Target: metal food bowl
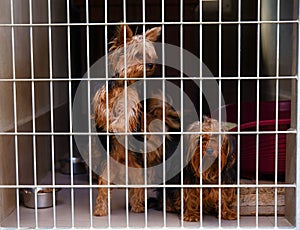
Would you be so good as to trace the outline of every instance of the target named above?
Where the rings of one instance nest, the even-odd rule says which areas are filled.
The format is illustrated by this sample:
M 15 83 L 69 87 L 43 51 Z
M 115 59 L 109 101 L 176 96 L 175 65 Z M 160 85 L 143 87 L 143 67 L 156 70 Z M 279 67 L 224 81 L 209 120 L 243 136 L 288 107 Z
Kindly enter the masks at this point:
M 79 157 L 73 157 L 72 156 L 71 161 L 73 165 L 73 174 L 82 174 L 86 173 L 86 168 L 85 163 L 83 159 Z M 60 161 L 60 169 L 61 173 L 66 174 L 71 174 L 70 159 L 71 158 L 67 158 Z
M 37 189 L 37 208 L 45 208 L 52 207 L 53 205 L 53 192 L 52 194 L 53 189 L 49 188 L 46 188 L 40 187 L 38 188 Z M 23 189 L 20 191 L 24 206 L 30 208 L 35 208 L 35 189 L 33 188 L 25 188 L 27 189 Z M 61 189 L 56 189 L 56 193 L 57 192 Z

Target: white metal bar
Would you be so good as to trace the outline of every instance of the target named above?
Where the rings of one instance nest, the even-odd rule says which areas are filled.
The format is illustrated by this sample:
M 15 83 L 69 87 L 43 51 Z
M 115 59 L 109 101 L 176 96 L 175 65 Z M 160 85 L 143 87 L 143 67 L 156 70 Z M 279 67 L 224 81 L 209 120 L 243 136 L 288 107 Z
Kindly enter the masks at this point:
M 226 76 L 226 78 L 217 76 L 214 77 L 213 80 L 218 80 L 222 79 L 223 81 L 230 80 L 240 80 L 238 79 L 245 80 L 271 80 L 269 79 L 277 80 L 275 79 L 282 80 L 288 80 L 297 79 L 297 75 L 293 76 L 286 76 L 283 75 L 279 76 L 249 76 L 239 76 L 241 77 Z M 61 82 L 78 81 L 78 79 L 58 78 L 36 78 L 31 80 L 31 81 L 36 82 Z M 28 78 L 19 78 L 14 80 L 10 78 L 3 78 L 2 77 L 1 82 L 28 82 Z M 178 76 L 179 77 L 168 77 L 168 80 L 182 80 L 186 79 L 186 77 L 182 77 Z M 155 81 L 163 79 L 160 77 L 150 77 L 152 78 L 147 78 L 147 81 Z M 109 78 L 105 78 L 105 80 L 124 80 L 123 78 L 107 77 Z M 194 80 L 199 80 L 199 76 L 189 76 L 189 79 Z M 202 75 L 201 80 L 212 80 L 212 78 L 203 76 Z M 96 81 L 96 80 L 103 81 L 103 78 L 99 78 L 93 77 L 93 80 Z M 139 78 L 131 78 L 131 80 L 142 80 Z M 88 81 L 88 79 L 86 78 L 82 78 L 81 81 Z
M 69 135 L 70 147 L 70 162 L 72 162 L 73 152 L 73 143 L 72 134 L 71 134 L 73 129 L 72 116 L 72 83 L 70 79 L 72 78 L 71 59 L 71 47 L 70 20 L 70 1 L 66 0 L 67 2 L 67 42 L 68 62 L 68 76 L 69 80 L 68 82 L 69 90 L 68 94 L 69 106 L 69 127 L 70 131 Z M 74 200 L 74 189 L 75 188 L 71 187 L 71 227 L 74 228 L 75 226 L 74 207 L 75 209 Z M 74 184 L 73 165 L 74 164 L 70 164 L 70 166 L 71 186 L 75 185 Z
M 260 101 L 259 103 L 260 97 L 260 79 L 257 79 L 256 84 L 257 82 L 257 86 L 256 111 L 256 123 L 257 121 L 256 127 L 256 131 L 259 132 L 260 128 L 259 129 L 260 111 Z M 258 185 L 259 175 L 259 138 L 260 136 L 258 132 L 256 135 L 256 155 L 255 160 L 256 164 L 255 169 L 256 167 L 256 177 L 255 182 L 256 180 L 256 185 Z M 259 77 L 260 73 L 260 30 L 261 28 L 259 23 L 257 26 L 257 68 L 257 77 Z M 259 192 L 258 188 L 256 188 L 255 195 L 255 222 L 257 228 L 258 226 L 258 208 Z M 256 19 L 260 20 L 261 10 L 261 5 L 260 0 L 258 2 L 257 12 L 258 16 L 258 18 Z
M 163 111 L 162 115 L 163 121 L 162 120 L 163 128 L 162 136 L 163 154 L 163 184 L 166 185 L 166 153 L 165 149 L 166 143 L 165 137 L 166 139 L 165 119 L 165 102 L 166 104 L 165 98 L 166 92 L 165 94 L 166 89 L 165 88 L 165 79 L 163 76 L 162 85 L 162 99 Z M 166 190 L 164 186 L 163 195 L 165 204 L 164 209 L 164 219 L 165 217 L 166 218 L 166 209 L 167 211 L 166 204 Z M 166 223 L 166 219 L 165 220 L 165 224 Z
M 109 130 L 109 100 L 108 93 L 106 95 L 106 123 L 107 131 L 106 129 L 107 141 L 107 152 L 106 156 L 107 166 L 107 184 L 110 185 L 110 147 L 109 149 L 110 141 L 109 134 L 108 136 Z M 108 56 L 108 31 L 107 24 L 105 26 L 105 64 L 105 70 L 106 88 L 106 92 L 110 92 L 109 91 L 108 86 L 108 82 L 109 74 L 108 76 L 109 71 Z M 111 202 L 110 198 L 111 194 L 109 189 L 108 194 L 108 201 L 107 199 L 108 205 L 108 228 L 111 228 Z M 105 0 L 105 5 L 104 3 L 105 9 L 105 22 L 106 24 L 108 20 L 108 0 Z
M 240 132 L 236 131 L 232 131 L 222 132 L 224 131 L 218 132 L 191 132 L 187 131 L 181 132 L 164 132 L 166 133 L 160 132 L 147 132 L 148 135 L 161 134 L 161 135 L 166 134 L 180 134 L 178 135 L 185 134 L 232 134 L 236 135 L 238 134 L 249 135 L 262 134 L 260 135 L 269 134 L 295 134 L 298 132 L 294 130 L 282 131 L 277 130 L 279 131 L 246 131 Z M 4 132 L 0 132 L 0 135 L 7 136 L 15 135 L 20 136 L 24 136 L 33 135 L 35 134 L 41 136 L 57 135 L 59 136 L 80 135 L 92 135 L 96 136 L 100 135 L 105 135 L 107 133 L 83 132 L 80 133 L 76 132 L 62 132 L 58 134 L 59 133 L 45 132 L 35 132 L 37 133 L 29 132 L 8 132 L 10 133 Z M 117 133 L 111 134 L 113 133 L 109 133 L 106 135 L 123 135 L 128 135 L 128 133 Z M 141 132 L 135 132 L 135 134 L 139 135 L 143 135 L 145 133 Z
M 86 49 L 87 55 L 86 60 L 87 70 L 86 74 L 87 74 L 87 79 L 88 86 L 87 84 L 88 93 L 87 91 L 88 97 L 88 102 L 87 100 L 88 110 L 88 114 L 91 114 L 91 95 L 90 66 L 90 45 L 89 41 L 90 41 L 89 12 L 89 0 L 86 0 L 85 3 L 86 23 L 87 21 L 86 32 Z M 91 135 L 89 135 L 88 138 L 88 161 L 90 166 L 89 169 L 89 185 L 92 185 L 92 162 L 91 139 Z M 93 228 L 93 203 L 92 196 L 93 198 L 92 188 L 90 188 L 89 191 L 89 202 L 90 224 L 90 228 Z M 89 134 L 91 131 L 91 120 L 89 116 L 88 117 L 88 126 Z
M 13 91 L 13 98 L 14 106 L 13 104 L 14 122 L 14 130 L 17 134 L 18 130 L 18 126 L 17 105 L 17 93 L 16 80 L 15 82 L 16 76 L 16 69 L 15 48 L 15 27 L 12 27 L 11 32 L 12 42 L 11 40 L 12 48 L 12 68 Z M 14 135 L 15 158 L 15 169 L 16 177 L 15 175 L 16 183 L 16 218 L 17 228 L 20 228 L 20 209 L 19 202 L 20 204 L 19 189 L 19 170 L 18 143 L 18 135 Z M 14 22 L 14 4 L 13 0 L 10 1 L 11 9 L 11 23 L 13 26 Z
M 277 24 L 276 45 L 276 76 L 280 75 L 279 71 L 280 63 L 280 26 L 281 25 Z M 276 79 L 276 84 L 275 95 L 276 99 L 275 100 L 276 104 L 275 115 L 275 131 L 279 130 L 278 129 L 278 116 L 279 110 L 278 112 L 279 102 L 279 81 L 280 80 Z M 278 134 L 275 134 L 275 181 L 275 185 L 277 184 L 278 180 Z M 278 214 L 277 216 L 278 198 L 277 189 L 275 186 L 274 191 L 274 201 L 275 203 L 274 208 L 275 208 L 274 213 L 274 223 L 276 229 L 278 225 Z M 280 5 L 281 1 L 277 0 L 277 20 L 280 21 Z
M 126 42 L 127 42 L 126 36 L 127 32 L 126 33 L 127 28 L 124 26 L 124 35 L 123 33 L 124 43 L 124 98 L 124 107 L 126 108 L 125 113 L 125 132 L 127 135 L 128 131 L 128 126 L 127 103 L 128 105 L 127 96 L 127 88 L 128 84 L 127 79 L 127 46 Z M 126 167 L 125 180 L 126 185 L 128 185 L 128 137 L 129 136 L 125 135 L 125 163 Z M 129 192 L 127 187 L 126 189 L 126 226 L 128 229 L 129 225 Z M 123 0 L 123 19 L 124 23 L 125 26 L 126 24 L 127 20 L 126 7 L 126 0 Z
M 199 114 L 200 120 L 199 118 L 200 123 L 199 130 L 200 134 L 202 131 L 202 125 L 203 110 L 202 106 L 203 100 L 203 64 L 204 66 L 203 59 L 203 24 L 202 26 L 203 18 L 203 2 L 199 0 L 199 10 L 200 32 L 199 37 L 200 47 L 199 52 L 200 66 L 200 80 L 199 85 L 200 97 L 199 102 L 200 100 L 199 107 Z M 202 182 L 203 184 L 202 177 L 203 168 L 202 161 L 203 152 L 202 147 L 201 147 L 200 150 L 200 163 L 199 161 L 200 167 L 200 221 L 199 219 L 200 224 L 200 228 L 203 228 L 203 195 Z M 200 139 L 199 144 L 202 146 L 202 135 L 200 135 Z
M 298 194 L 300 194 L 300 170 L 297 170 L 298 167 L 299 169 L 300 163 L 300 156 L 299 152 L 300 148 L 300 109 L 300 94 L 298 93 L 296 94 L 297 100 L 296 104 L 297 102 L 296 109 L 297 107 L 296 119 L 297 123 L 296 124 L 297 131 L 296 138 L 296 154 L 295 158 L 296 162 L 296 185 L 295 192 L 296 195 L 294 196 L 296 204 L 295 203 L 296 208 L 295 213 L 295 228 L 298 229 L 300 228 L 300 198 Z M 300 85 L 300 79 L 299 75 L 300 61 L 299 56 L 300 58 L 300 46 L 298 45 L 297 54 L 297 73 L 298 77 L 297 80 L 297 90 L 299 93 Z M 296 40 L 297 40 L 297 45 L 298 43 L 299 44 L 300 36 L 300 20 L 299 22 L 300 16 L 300 5 L 298 2 L 298 22 L 297 26 L 298 32 Z
M 164 26 L 165 18 L 165 4 L 164 0 L 162 0 L 161 11 L 162 9 L 162 19 L 160 23 L 161 24 L 161 28 L 162 48 L 162 81 L 163 93 L 162 97 L 163 101 L 163 133 L 161 134 L 165 134 L 164 124 L 165 112 L 165 107 L 164 109 L 165 101 L 164 102 L 165 91 L 164 85 L 165 73 L 165 32 L 164 34 L 165 28 L 165 24 Z M 163 227 L 167 227 L 166 214 L 166 192 L 165 173 L 165 148 L 164 150 L 165 144 L 165 139 L 164 141 L 165 136 L 163 136 L 163 186 L 164 184 L 163 191 Z
M 52 50 L 52 28 L 53 27 L 49 26 L 48 31 L 48 41 L 49 47 L 48 45 L 49 59 L 49 78 L 53 80 L 53 66 L 52 57 L 53 59 Z M 49 82 L 50 102 L 50 128 L 51 132 L 54 132 L 54 112 L 53 91 L 53 81 Z M 51 169 L 52 181 L 52 185 L 55 185 L 55 152 L 54 150 L 55 146 L 54 135 L 51 135 L 51 162 L 52 166 Z M 55 189 L 52 190 L 53 208 L 53 228 L 56 228 L 56 193 Z M 52 21 L 51 18 L 51 0 L 48 0 L 48 22 L 50 25 Z
M 180 83 L 181 93 L 180 97 L 181 113 L 181 128 L 183 128 L 183 122 L 184 118 L 183 107 L 184 104 L 183 101 L 184 83 L 182 77 L 183 79 L 183 64 L 184 66 L 183 51 L 184 47 L 183 46 L 183 23 L 182 25 L 183 19 L 183 0 L 180 0 L 180 23 L 181 21 L 180 28 L 180 76 L 181 78 Z M 181 160 L 180 164 L 181 170 L 181 183 L 179 184 L 183 185 L 183 155 L 184 157 L 183 150 L 183 134 L 181 134 L 180 150 L 182 154 L 181 155 Z M 184 203 L 183 194 L 183 190 L 181 187 L 181 214 L 180 223 L 181 227 L 184 227 Z
M 36 119 L 35 112 L 35 85 L 33 81 L 31 81 L 31 93 L 32 113 L 32 123 L 33 137 L 32 135 L 33 143 L 33 171 L 34 175 L 33 177 L 34 181 L 34 185 L 37 185 L 37 167 L 36 146 L 36 134 L 35 136 L 36 130 L 36 126 L 35 117 Z M 33 48 L 34 50 L 33 44 L 34 46 L 33 39 L 33 27 L 31 26 L 29 27 L 30 31 L 30 61 L 31 79 L 34 79 L 35 74 L 34 61 L 34 53 Z M 34 192 L 35 200 L 35 206 L 34 210 L 35 214 L 35 227 L 38 228 L 38 219 L 37 198 L 37 191 L 36 188 Z M 33 0 L 28 0 L 29 2 L 29 16 L 30 24 L 34 23 L 33 22 L 32 1 Z
M 238 78 L 238 120 L 237 122 L 238 132 L 240 132 L 240 127 L 241 119 L 240 121 L 241 107 L 241 78 L 241 29 L 241 24 L 238 24 L 238 74 L 237 72 Z M 237 154 L 237 184 L 240 185 L 240 138 L 240 134 L 238 134 L 237 147 L 238 147 Z M 241 189 L 237 188 L 237 228 L 241 227 L 240 226 L 240 190 Z M 242 1 L 240 0 L 238 2 L 238 22 L 241 22 L 241 13 Z
M 255 153 L 256 151 L 255 158 L 255 166 L 256 172 L 255 181 L 256 185 L 258 185 L 259 177 L 259 142 L 259 138 L 260 136 L 258 132 L 256 135 L 256 146 Z M 258 189 L 256 189 L 255 194 L 256 194 L 255 203 L 255 208 L 256 226 L 258 226 L 258 205 L 259 193 Z M 257 103 L 256 110 L 257 108 L 257 113 L 256 116 L 258 121 L 259 119 L 259 98 L 257 98 Z M 259 133 L 259 125 L 257 122 L 256 129 Z M 259 81 L 258 79 L 257 87 L 258 89 L 259 85 Z M 257 92 L 259 92 L 258 90 Z
M 56 183 L 56 185 L 43 185 L 43 187 L 48 188 L 64 188 L 68 189 L 75 188 L 81 189 L 79 188 L 91 188 L 89 187 L 96 188 L 136 188 L 134 187 L 141 188 L 153 188 L 153 185 L 117 185 L 113 184 L 109 185 L 92 185 L 76 184 L 72 185 L 64 184 L 60 184 Z M 260 185 L 252 184 L 239 184 L 241 185 L 223 184 L 220 185 L 216 184 L 203 184 L 201 187 L 206 188 L 257 188 L 255 187 L 262 188 L 275 188 L 273 187 L 282 188 L 297 188 L 297 184 L 280 184 L 276 185 L 272 184 L 258 184 Z M 23 185 L 0 185 L 1 190 L 2 189 L 14 189 L 19 188 L 19 189 L 31 187 L 32 189 L 39 188 L 39 185 L 21 184 Z M 160 184 L 162 185 L 155 185 L 155 187 L 160 188 L 178 188 L 178 185 L 168 184 L 164 185 Z M 200 186 L 201 185 L 191 185 L 193 184 L 185 185 L 184 183 L 183 188 L 200 188 Z
M 128 21 L 130 22 L 111 22 L 107 23 L 101 22 L 93 22 L 87 23 L 83 22 L 77 23 L 51 23 L 53 24 L 45 23 L 20 23 L 10 24 L 6 23 L 0 24 L 0 27 L 39 27 L 45 26 L 46 27 L 51 26 L 55 27 L 76 26 L 87 26 L 85 25 L 94 26 L 98 26 L 113 25 L 115 26 L 127 24 L 128 25 L 155 25 L 159 24 L 164 25 L 180 25 L 181 23 L 180 22 L 176 21 L 160 21 L 144 22 L 146 23 L 140 22 L 132 22 Z M 266 20 L 254 21 L 256 20 L 242 21 L 240 22 L 232 20 L 233 21 L 202 21 L 201 24 L 206 25 L 219 25 L 246 24 L 256 24 L 254 25 L 261 24 L 298 24 L 298 20 L 278 20 L 280 21 L 274 20 Z M 196 25 L 201 23 L 197 21 L 185 21 L 183 22 L 182 23 L 184 25 Z
M 147 92 L 146 87 L 147 83 L 146 76 L 147 78 L 146 71 L 146 41 L 145 34 L 146 30 L 145 29 L 146 15 L 146 11 L 145 0 L 142 0 L 142 18 L 143 24 L 142 29 L 143 27 L 143 81 L 143 92 L 143 99 L 144 97 L 143 104 L 143 118 L 144 124 L 142 124 L 144 128 L 144 149 L 144 183 L 146 186 L 148 182 L 147 177 L 147 166 L 148 168 L 147 161 L 147 140 L 146 136 L 147 130 L 147 118 L 146 114 L 147 114 L 146 106 L 147 106 L 146 102 L 147 96 Z M 144 227 L 148 228 L 148 208 L 147 201 L 148 193 L 147 195 L 148 190 L 146 188 L 144 191 L 144 219 Z
M 222 120 L 221 113 L 221 108 L 222 84 L 222 24 L 221 26 L 222 18 L 222 1 L 219 1 L 219 16 L 218 14 L 219 19 L 218 32 L 219 38 L 219 42 L 218 46 L 219 50 L 219 60 L 218 64 L 219 70 L 219 74 L 218 74 L 220 78 L 219 83 L 219 93 L 218 97 L 219 105 L 218 104 L 219 112 L 219 122 L 218 129 L 220 133 L 221 129 L 221 118 Z M 221 159 L 222 161 L 221 152 L 221 139 L 222 137 L 219 133 L 218 143 L 219 148 L 218 149 L 218 185 L 221 185 Z M 218 191 L 218 208 L 219 206 L 218 213 L 218 223 L 220 229 L 221 227 L 221 201 L 222 198 L 221 193 L 221 189 L 219 186 Z

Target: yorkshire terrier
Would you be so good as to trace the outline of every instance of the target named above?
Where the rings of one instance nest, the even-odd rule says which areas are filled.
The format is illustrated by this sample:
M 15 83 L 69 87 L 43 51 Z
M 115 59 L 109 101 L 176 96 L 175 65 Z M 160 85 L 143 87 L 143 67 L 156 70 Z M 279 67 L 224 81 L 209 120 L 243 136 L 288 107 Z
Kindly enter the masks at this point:
M 200 185 L 200 176 L 202 176 L 202 182 L 204 185 L 211 184 L 217 185 L 219 182 L 219 153 L 221 157 L 221 184 L 234 184 L 236 180 L 236 170 L 235 139 L 231 135 L 221 134 L 213 134 L 219 131 L 219 123 L 214 119 L 204 117 L 202 124 L 202 147 L 200 147 L 200 134 L 189 134 L 185 136 L 186 152 L 185 158 L 186 164 L 183 172 L 184 178 L 183 185 Z M 183 217 L 184 221 L 200 221 L 200 186 L 195 188 L 183 188 Z M 221 219 L 232 220 L 237 218 L 236 208 L 234 204 L 236 201 L 236 188 L 221 188 Z M 202 209 L 204 214 L 213 214 L 218 215 L 219 211 L 219 188 L 208 188 L 202 188 Z M 180 214 L 181 208 L 181 193 L 180 189 L 167 188 L 166 191 L 166 211 L 173 212 Z M 189 127 L 188 132 L 199 132 L 200 128 L 200 122 L 195 122 Z M 158 190 L 158 196 L 156 209 L 162 209 L 162 193 Z M 176 184 L 180 184 L 180 177 L 178 176 L 169 183 Z M 200 148 L 202 148 L 202 168 L 200 168 Z M 222 146 L 219 149 L 219 140 Z
M 155 27 L 146 31 L 144 35 L 134 35 L 131 29 L 127 26 L 121 25 L 117 30 L 116 36 L 111 42 L 110 52 L 108 57 L 109 67 L 115 80 L 113 79 L 107 82 L 108 92 L 104 84 L 96 93 L 93 100 L 94 116 L 97 132 L 110 132 L 109 138 L 110 174 L 109 179 L 113 182 L 119 178 L 125 178 L 128 170 L 128 184 L 144 184 L 144 174 L 142 168 L 147 167 L 151 167 L 162 162 L 163 156 L 163 145 L 157 146 L 157 142 L 161 141 L 162 135 L 134 135 L 134 132 L 162 131 L 162 127 L 152 128 L 148 127 L 152 121 L 163 120 L 163 106 L 165 106 L 165 121 L 166 131 L 175 130 L 180 130 L 180 124 L 178 114 L 169 103 L 162 103 L 163 99 L 147 99 L 146 104 L 146 109 L 144 109 L 142 97 L 134 85 L 140 78 L 153 75 L 156 67 L 155 63 L 157 56 L 154 44 L 160 34 L 161 28 Z M 144 196 L 145 192 L 143 188 L 129 188 L 129 205 L 132 212 L 144 212 Z M 99 216 L 104 216 L 108 214 L 108 193 L 110 189 L 103 186 L 98 188 L 98 193 L 94 210 L 94 215 Z M 145 153 L 143 149 L 137 151 L 131 148 L 130 138 L 126 139 L 126 132 L 131 134 L 142 142 L 146 138 L 149 151 Z M 98 185 L 107 185 L 108 169 L 106 154 L 102 154 L 106 160 L 101 161 L 101 172 L 98 177 Z M 103 134 L 98 136 L 105 147 L 106 145 L 106 138 Z M 127 98 L 123 96 L 126 88 Z M 164 124 L 155 122 L 159 127 Z M 108 109 L 106 105 L 106 99 L 108 99 Z M 124 40 L 126 41 L 126 49 L 124 46 Z M 141 169 L 136 171 L 130 169 Z M 126 38 L 124 39 L 124 29 Z M 125 99 L 127 104 L 125 109 Z M 145 163 L 145 154 L 147 154 Z M 147 127 L 143 127 L 145 123 Z M 120 168 L 120 164 L 124 166 Z

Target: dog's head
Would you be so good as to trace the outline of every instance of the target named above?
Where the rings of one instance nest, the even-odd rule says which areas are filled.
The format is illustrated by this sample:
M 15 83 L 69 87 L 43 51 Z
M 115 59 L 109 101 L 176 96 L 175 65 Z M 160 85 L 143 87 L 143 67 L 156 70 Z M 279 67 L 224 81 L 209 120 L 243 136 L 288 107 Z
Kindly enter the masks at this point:
M 219 129 L 219 123 L 215 120 L 210 118 L 204 117 L 202 124 L 202 146 L 200 146 L 200 134 L 193 134 L 189 135 L 188 139 L 186 144 L 189 145 L 187 152 L 187 158 L 195 176 L 200 177 L 200 174 L 202 174 L 202 178 L 204 182 L 211 183 L 215 183 L 218 181 L 219 169 L 219 156 L 221 156 L 221 172 L 230 167 L 235 163 L 235 142 L 234 138 L 230 135 L 222 134 L 218 133 Z M 200 123 L 196 122 L 190 127 L 189 131 L 194 132 L 199 132 L 200 128 Z M 200 154 L 202 148 L 202 159 L 200 159 Z M 199 166 L 202 161 L 202 167 Z M 222 126 L 221 129 L 222 132 Z
M 155 27 L 145 32 L 145 35 L 133 35 L 132 31 L 127 24 L 126 26 L 121 25 L 117 30 L 115 38 L 110 42 L 111 44 L 109 56 L 109 64 L 112 75 L 121 78 L 127 77 L 128 78 L 140 78 L 144 76 L 144 65 L 146 69 L 146 76 L 150 76 L 154 73 L 155 69 L 155 63 L 157 56 L 153 43 L 157 40 L 158 36 L 160 35 L 161 27 Z M 124 48 L 124 41 L 126 40 L 126 48 Z M 126 39 L 123 38 L 126 36 Z

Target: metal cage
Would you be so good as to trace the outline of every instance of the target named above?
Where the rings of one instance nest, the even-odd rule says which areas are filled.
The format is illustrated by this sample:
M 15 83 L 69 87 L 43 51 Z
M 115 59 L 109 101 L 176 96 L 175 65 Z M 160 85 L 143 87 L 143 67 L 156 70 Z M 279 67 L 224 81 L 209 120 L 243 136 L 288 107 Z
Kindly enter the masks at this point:
M 168 227 L 183 228 L 187 227 L 206 228 L 253 228 L 300 229 L 300 175 L 298 170 L 300 163 L 299 151 L 300 139 L 299 54 L 300 18 L 299 1 L 265 0 L 250 1 L 232 0 L 177 0 L 146 1 L 118 0 L 113 1 L 79 0 L 1 0 L 0 29 L 0 222 L 1 228 L 55 228 Z M 106 188 L 116 189 L 108 195 L 108 216 L 96 217 L 93 213 L 96 191 L 99 186 L 94 180 L 94 172 L 93 141 L 99 134 L 93 129 L 94 124 L 91 118 L 93 95 L 100 82 L 105 85 L 108 93 L 108 82 L 114 78 L 109 74 L 108 62 L 109 44 L 117 25 L 129 25 L 133 32 L 140 34 L 155 26 L 161 26 L 160 48 L 158 53 L 160 64 L 157 74 L 151 78 L 143 78 L 142 83 L 159 82 L 163 94 L 167 93 L 168 82 L 173 82 L 179 91 L 174 101 L 178 101 L 182 125 L 190 116 L 183 111 L 186 105 L 184 94 L 191 100 L 202 127 L 202 116 L 215 114 L 221 124 L 223 117 L 222 109 L 227 108 L 227 122 L 236 123 L 236 128 L 225 132 L 236 137 L 237 170 L 237 183 L 230 185 L 218 184 L 211 186 L 218 189 L 236 188 L 237 220 L 221 220 L 219 207 L 218 217 L 203 214 L 202 199 L 200 195 L 200 219 L 197 223 L 183 221 L 183 190 L 188 187 L 199 188 L 201 192 L 210 185 L 202 184 L 190 186 L 183 183 L 184 159 L 179 160 L 181 183 L 169 185 L 166 180 L 166 150 L 163 150 L 163 182 L 155 184 L 147 183 L 147 168 L 145 169 L 144 184 L 129 184 L 127 168 L 125 184 L 110 184 L 110 176 Z M 142 214 L 129 212 L 129 188 L 145 188 L 145 210 Z M 181 191 L 181 209 L 179 215 L 167 211 L 167 189 L 176 187 Z M 162 211 L 152 210 L 146 201 L 155 193 L 154 189 L 163 189 Z M 216 107 L 212 110 L 205 94 L 210 81 L 216 82 Z M 192 67 L 185 55 L 185 50 L 198 60 L 197 75 L 188 76 L 188 69 Z M 73 159 L 83 154 L 76 137 L 84 137 L 87 144 L 84 148 L 88 157 L 73 165 Z M 47 207 L 41 208 L 40 187 L 49 191 Z M 104 63 L 102 67 L 103 78 L 96 77 L 92 66 L 100 60 Z M 82 111 L 74 110 L 76 94 L 81 86 L 85 92 L 78 98 Z M 284 119 L 289 123 L 282 123 L 281 103 L 290 103 Z M 166 51 L 169 43 L 179 49 L 176 57 Z M 274 114 L 271 124 L 265 129 L 264 116 L 268 117 L 269 113 Z M 87 125 L 82 131 L 75 128 L 74 123 L 81 121 Z M 177 61 L 178 69 L 167 66 L 171 57 Z M 253 115 L 251 128 L 246 124 L 245 117 Z M 182 129 L 176 134 L 182 138 L 190 132 Z M 164 128 L 157 133 L 164 137 L 170 133 Z M 110 133 L 106 131 L 102 136 L 107 137 L 109 151 Z M 133 134 L 125 131 L 125 146 L 128 150 L 127 135 Z M 183 156 L 184 144 L 180 143 L 178 148 Z M 143 96 L 145 100 L 147 87 L 143 85 Z M 220 124 L 217 135 L 223 135 Z M 263 167 L 271 168 L 272 172 L 265 172 Z M 245 171 L 252 163 L 251 173 Z M 79 120 L 74 118 L 76 112 L 80 115 Z M 147 150 L 147 139 L 142 147 Z M 207 75 L 206 68 L 210 70 L 211 75 Z M 167 145 L 164 138 L 161 145 Z M 30 189 L 32 197 L 27 198 Z M 219 205 L 222 197 L 219 191 Z M 271 110 L 267 110 L 272 100 Z M 149 134 L 145 130 L 140 135 Z M 124 163 L 128 165 L 128 156 Z M 270 153 L 264 157 L 263 152 Z

